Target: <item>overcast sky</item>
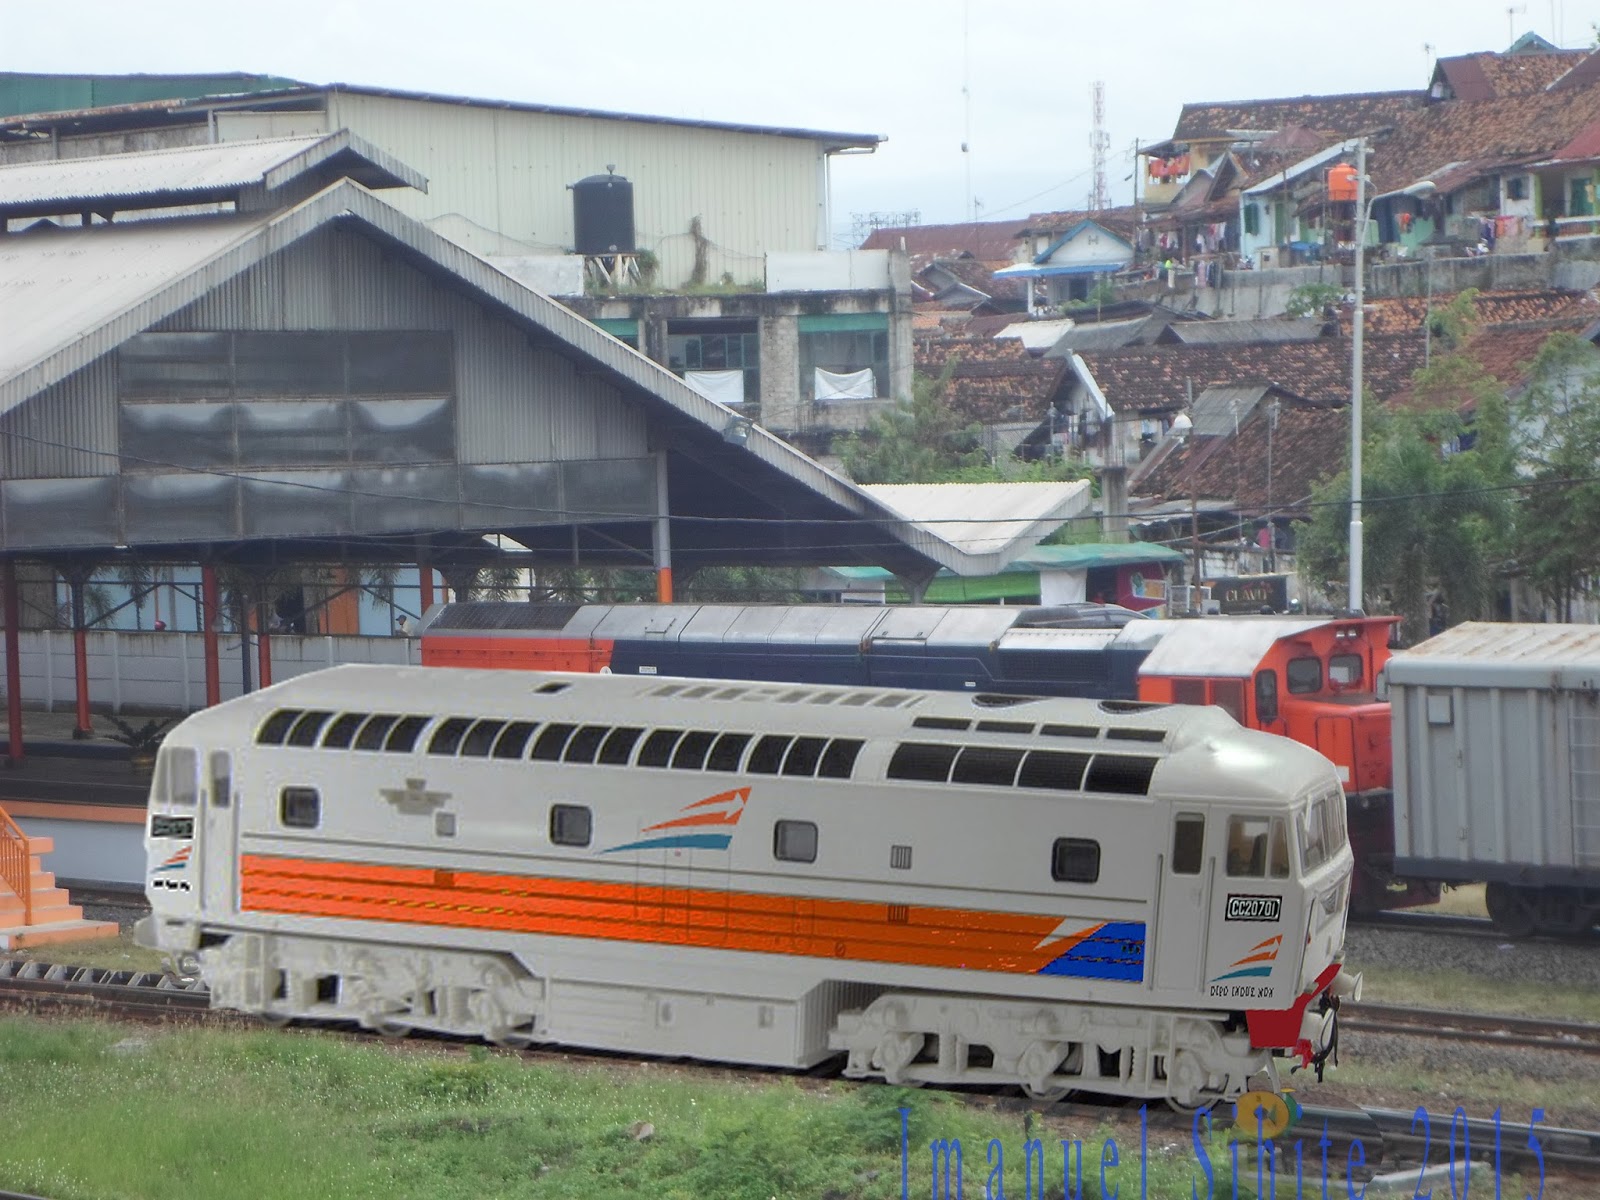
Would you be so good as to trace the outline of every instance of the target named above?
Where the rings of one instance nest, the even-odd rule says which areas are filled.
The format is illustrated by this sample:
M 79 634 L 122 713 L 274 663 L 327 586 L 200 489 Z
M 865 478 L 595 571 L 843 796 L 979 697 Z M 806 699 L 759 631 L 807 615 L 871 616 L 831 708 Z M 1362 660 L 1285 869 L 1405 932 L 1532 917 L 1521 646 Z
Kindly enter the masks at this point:
M 1435 56 L 1502 49 L 1528 29 L 1568 46 L 1588 45 L 1594 36 L 1590 6 L 1562 1 L 1463 0 L 1273 0 L 1055 0 L 802 0 L 265 0 L 261 3 L 79 0 L 64 4 L 0 0 L 0 70 L 67 73 L 250 71 L 321 83 L 338 82 L 696 118 L 880 134 L 889 140 L 873 154 L 835 160 L 835 229 L 847 234 L 853 212 L 917 210 L 923 223 L 965 220 L 975 196 L 980 220 L 1084 206 L 1091 185 L 1092 82 L 1105 83 L 1107 172 L 1113 203 L 1131 202 L 1132 144 L 1166 137 L 1185 102 L 1425 87 Z M 970 153 L 962 155 L 968 120 L 962 84 L 970 88 Z

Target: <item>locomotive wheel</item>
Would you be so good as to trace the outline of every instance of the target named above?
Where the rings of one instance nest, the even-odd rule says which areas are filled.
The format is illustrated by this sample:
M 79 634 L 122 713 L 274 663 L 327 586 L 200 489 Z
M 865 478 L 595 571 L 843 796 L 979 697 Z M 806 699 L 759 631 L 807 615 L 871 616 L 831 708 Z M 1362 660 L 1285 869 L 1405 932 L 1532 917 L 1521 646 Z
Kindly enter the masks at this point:
M 1496 929 L 1508 936 L 1518 938 L 1530 936 L 1535 930 L 1537 923 L 1537 911 L 1524 890 L 1499 881 L 1487 883 L 1485 895 L 1485 904 L 1492 922 Z

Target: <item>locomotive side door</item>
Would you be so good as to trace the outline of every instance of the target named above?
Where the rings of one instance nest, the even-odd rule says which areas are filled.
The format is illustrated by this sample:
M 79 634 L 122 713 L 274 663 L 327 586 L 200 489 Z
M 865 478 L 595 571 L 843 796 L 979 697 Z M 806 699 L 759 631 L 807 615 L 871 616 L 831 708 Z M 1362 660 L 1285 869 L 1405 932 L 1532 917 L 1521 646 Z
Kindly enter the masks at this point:
M 237 911 L 238 854 L 236 816 L 237 806 L 233 786 L 232 755 L 229 751 L 215 750 L 202 754 L 201 802 L 200 806 L 202 875 L 200 880 L 202 911 L 209 914 L 227 914 Z
M 1176 810 L 1171 818 L 1169 842 L 1160 858 L 1160 882 L 1156 922 L 1154 981 L 1156 989 L 1198 992 L 1203 986 L 1202 972 L 1206 959 L 1215 857 L 1206 851 L 1206 816 L 1202 813 Z

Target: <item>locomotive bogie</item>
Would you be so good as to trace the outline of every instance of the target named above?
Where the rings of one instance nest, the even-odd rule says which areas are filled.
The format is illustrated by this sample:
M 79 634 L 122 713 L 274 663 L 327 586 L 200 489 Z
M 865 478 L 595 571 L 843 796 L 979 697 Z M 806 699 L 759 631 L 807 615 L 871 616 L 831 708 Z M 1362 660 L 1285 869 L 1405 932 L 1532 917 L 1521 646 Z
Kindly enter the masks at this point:
M 294 680 L 196 715 L 167 737 L 153 787 L 148 842 L 152 912 L 140 939 L 196 958 L 216 1003 L 278 1019 L 338 1019 L 393 1032 L 411 1029 L 800 1068 L 842 1053 L 847 1073 L 938 1083 L 1013 1081 L 1040 1095 L 1075 1087 L 1191 1102 L 1235 1093 L 1279 1051 L 1311 1058 L 1328 1039 L 1316 1018 L 1337 972 L 1350 870 L 1341 787 L 1328 762 L 1302 746 L 1244 729 L 1218 710 L 896 691 L 352 666 Z

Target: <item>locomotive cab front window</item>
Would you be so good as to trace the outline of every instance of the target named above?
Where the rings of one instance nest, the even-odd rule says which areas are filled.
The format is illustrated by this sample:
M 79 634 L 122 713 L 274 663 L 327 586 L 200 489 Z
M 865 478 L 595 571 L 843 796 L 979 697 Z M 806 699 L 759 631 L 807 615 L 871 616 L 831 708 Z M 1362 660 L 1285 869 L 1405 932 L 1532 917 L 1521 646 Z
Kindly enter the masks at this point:
M 1286 670 L 1288 692 L 1292 694 L 1309 694 L 1321 691 L 1323 684 L 1323 675 L 1321 659 L 1313 657 L 1300 657 L 1289 660 Z
M 1336 654 L 1330 657 L 1328 667 L 1329 682 L 1340 689 L 1348 690 L 1357 688 L 1363 683 L 1362 657 L 1357 654 Z

